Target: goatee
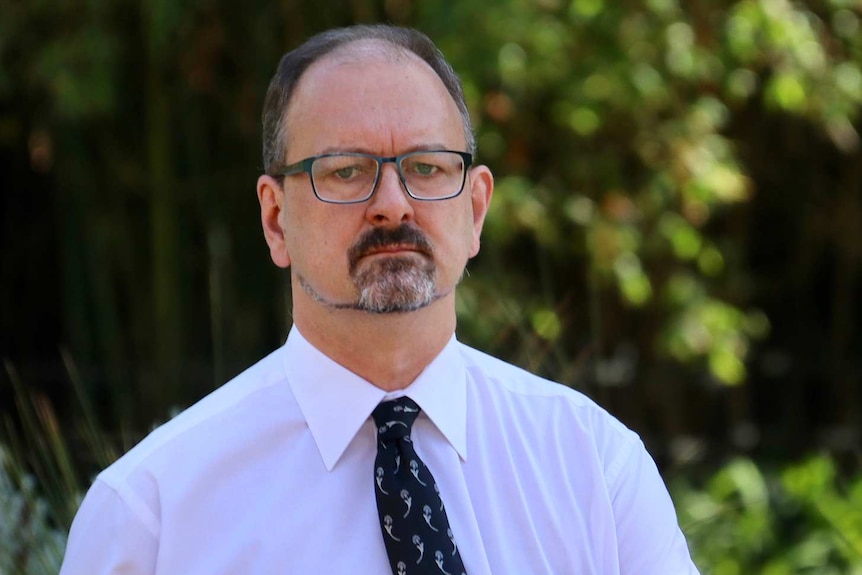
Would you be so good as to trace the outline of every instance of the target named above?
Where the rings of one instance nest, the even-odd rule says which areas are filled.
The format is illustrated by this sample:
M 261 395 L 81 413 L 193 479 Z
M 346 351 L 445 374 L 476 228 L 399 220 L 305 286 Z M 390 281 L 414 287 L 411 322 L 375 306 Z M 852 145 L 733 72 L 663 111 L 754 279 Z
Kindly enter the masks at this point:
M 327 301 L 301 275 L 297 278 L 302 288 L 316 301 L 336 309 L 348 309 L 377 314 L 400 313 L 418 310 L 430 304 L 440 297 L 436 292 L 436 266 L 434 262 L 432 246 L 425 236 L 415 228 L 404 224 L 396 228 L 375 228 L 364 234 L 348 252 L 348 272 L 358 294 L 356 302 L 342 303 Z M 388 247 L 396 247 L 413 251 L 408 255 L 392 255 L 373 257 L 375 253 Z M 363 262 L 368 255 L 372 258 Z
M 402 225 L 396 228 L 375 228 L 364 234 L 348 253 L 349 272 L 359 296 L 355 309 L 373 313 L 399 313 L 417 310 L 435 301 L 436 283 L 436 268 L 430 243 L 418 229 L 407 225 Z M 414 254 L 406 256 L 388 256 L 360 265 L 364 257 L 389 246 L 398 246 L 414 250 Z

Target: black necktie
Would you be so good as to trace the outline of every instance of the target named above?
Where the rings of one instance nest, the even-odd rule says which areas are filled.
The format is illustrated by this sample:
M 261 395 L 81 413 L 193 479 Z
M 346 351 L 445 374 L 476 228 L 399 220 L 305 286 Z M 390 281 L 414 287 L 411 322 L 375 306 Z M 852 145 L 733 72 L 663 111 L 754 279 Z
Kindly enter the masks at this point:
M 393 575 L 465 575 L 466 573 L 433 476 L 414 450 L 410 434 L 414 422 L 421 410 L 414 401 L 405 396 L 395 400 L 381 403 L 372 414 L 377 427 L 378 451 L 375 463 L 375 490 L 382 532 Z

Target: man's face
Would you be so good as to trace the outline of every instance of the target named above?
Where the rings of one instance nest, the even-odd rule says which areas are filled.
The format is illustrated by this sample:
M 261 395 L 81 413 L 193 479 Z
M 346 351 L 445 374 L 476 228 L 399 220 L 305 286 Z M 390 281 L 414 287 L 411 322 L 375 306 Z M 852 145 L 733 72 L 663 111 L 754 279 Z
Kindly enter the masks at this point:
M 330 308 L 358 309 L 375 313 L 402 312 L 421 308 L 441 298 L 451 298 L 468 259 L 478 252 L 480 232 L 492 186 L 491 175 L 484 166 L 471 170 L 461 196 L 443 201 L 416 201 L 405 193 L 393 164 L 383 164 L 376 192 L 366 203 L 341 205 L 324 203 L 315 197 L 307 173 L 285 177 L 282 195 L 275 193 L 277 226 L 267 227 L 267 215 L 263 214 L 265 230 L 275 264 L 291 267 L 292 279 L 312 301 Z M 392 156 L 418 150 L 466 150 L 465 136 L 459 111 L 437 75 L 423 62 L 413 55 L 392 58 L 366 45 L 354 53 L 350 47 L 320 60 L 305 72 L 291 99 L 287 122 L 288 127 L 286 164 L 324 153 L 355 152 Z M 263 190 L 259 181 L 259 194 L 264 208 Z

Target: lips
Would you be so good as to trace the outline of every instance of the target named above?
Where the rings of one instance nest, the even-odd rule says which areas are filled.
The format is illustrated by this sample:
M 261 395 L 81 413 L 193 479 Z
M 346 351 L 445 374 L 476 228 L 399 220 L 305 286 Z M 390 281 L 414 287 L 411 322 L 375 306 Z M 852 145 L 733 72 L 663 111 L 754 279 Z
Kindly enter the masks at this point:
M 372 255 L 383 254 L 392 254 L 404 252 L 415 252 L 427 255 L 419 246 L 413 245 L 394 244 L 377 247 L 369 250 L 364 253 L 360 254 L 360 257 L 364 257 Z

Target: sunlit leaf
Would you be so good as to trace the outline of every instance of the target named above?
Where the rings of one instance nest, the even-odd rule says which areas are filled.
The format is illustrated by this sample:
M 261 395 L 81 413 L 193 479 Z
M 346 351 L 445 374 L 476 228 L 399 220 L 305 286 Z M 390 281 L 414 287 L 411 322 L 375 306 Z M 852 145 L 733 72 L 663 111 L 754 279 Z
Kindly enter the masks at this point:
M 559 337 L 562 330 L 562 325 L 558 316 L 553 310 L 545 309 L 541 309 L 531 313 L 531 321 L 534 331 L 543 339 L 549 341 L 554 341 Z

